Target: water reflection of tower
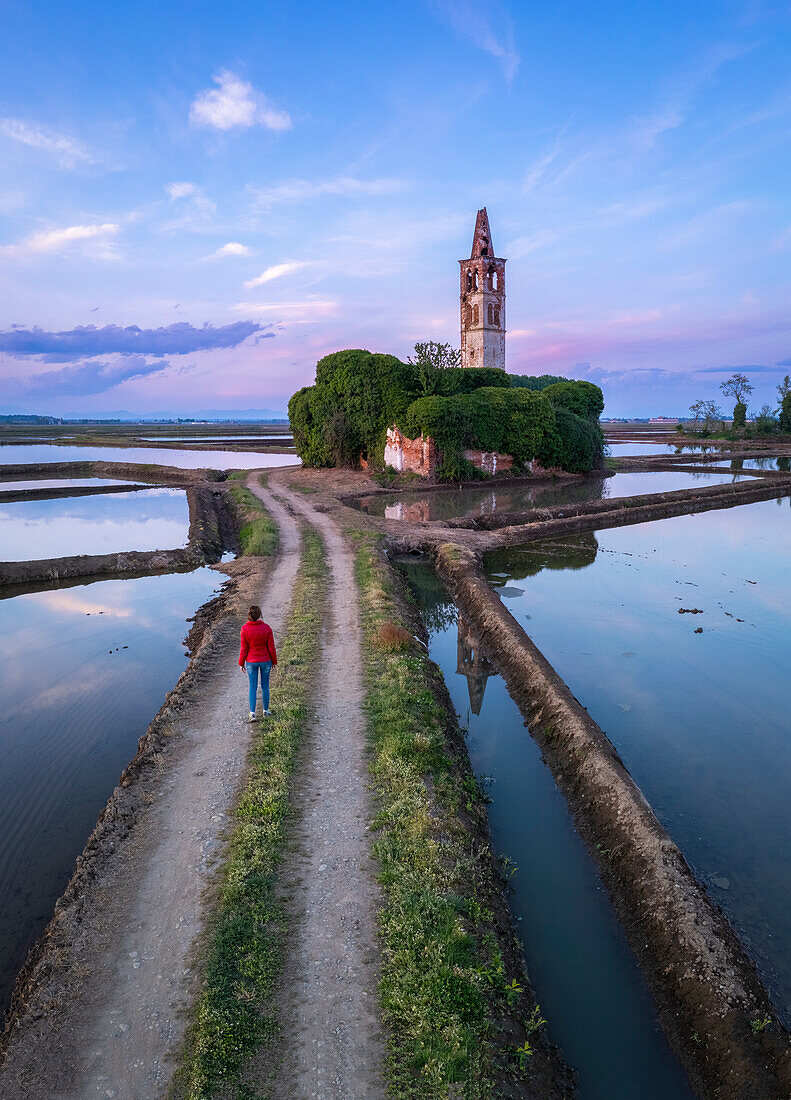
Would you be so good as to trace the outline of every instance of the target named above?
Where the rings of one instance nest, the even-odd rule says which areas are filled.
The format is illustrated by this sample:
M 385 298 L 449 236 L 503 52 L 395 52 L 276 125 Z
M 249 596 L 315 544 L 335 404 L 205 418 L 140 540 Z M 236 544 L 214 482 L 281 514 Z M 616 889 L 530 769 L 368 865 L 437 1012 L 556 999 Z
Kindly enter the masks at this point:
M 470 703 L 473 714 L 480 715 L 487 681 L 493 670 L 491 664 L 481 651 L 479 640 L 464 617 L 459 614 L 458 619 L 457 654 L 457 672 L 467 678 Z

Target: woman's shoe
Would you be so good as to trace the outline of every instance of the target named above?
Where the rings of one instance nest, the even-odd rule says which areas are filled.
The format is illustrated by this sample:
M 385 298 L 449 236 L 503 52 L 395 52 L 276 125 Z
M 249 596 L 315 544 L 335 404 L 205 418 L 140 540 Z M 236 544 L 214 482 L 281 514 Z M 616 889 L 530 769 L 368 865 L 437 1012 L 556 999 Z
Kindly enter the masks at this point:
M 248 721 L 251 722 L 255 721 L 255 714 L 253 711 L 249 711 Z
M 263 716 L 266 717 L 270 717 L 271 715 L 271 710 L 267 709 L 263 711 Z

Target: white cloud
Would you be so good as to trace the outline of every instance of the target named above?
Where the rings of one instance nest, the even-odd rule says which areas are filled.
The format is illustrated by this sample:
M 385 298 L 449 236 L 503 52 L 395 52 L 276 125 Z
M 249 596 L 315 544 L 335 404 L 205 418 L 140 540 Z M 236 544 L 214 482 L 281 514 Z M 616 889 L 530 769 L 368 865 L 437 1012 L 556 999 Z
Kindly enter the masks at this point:
M 189 182 L 175 182 L 166 186 L 166 190 L 171 200 L 175 201 L 182 198 L 193 196 L 197 193 L 197 186 Z
M 244 282 L 245 288 L 250 289 L 263 285 L 268 282 L 307 266 L 305 262 L 291 261 L 293 262 L 285 262 L 275 265 L 269 267 L 259 275 L 252 279 Z
M 30 125 L 21 120 L 8 117 L 0 118 L 0 133 L 26 146 L 43 151 L 54 157 L 63 167 L 72 168 L 79 164 L 95 164 L 97 160 L 93 153 L 80 143 L 43 127 Z
M 321 181 L 311 181 L 303 179 L 290 179 L 268 189 L 252 189 L 254 196 L 262 206 L 270 206 L 278 203 L 303 201 L 325 196 L 360 197 L 392 194 L 405 190 L 405 182 L 396 178 L 382 178 L 370 180 L 362 180 L 351 177 L 337 177 L 333 179 Z
M 236 311 L 248 314 L 265 314 L 274 319 L 281 318 L 290 322 L 308 324 L 330 316 L 337 311 L 337 302 L 333 300 L 308 299 L 296 301 L 276 301 L 265 303 L 259 303 L 241 302 L 232 307 Z
M 501 62 L 506 79 L 510 82 L 515 75 L 521 59 L 515 48 L 511 26 L 506 14 L 502 9 L 489 10 L 495 17 L 500 28 L 499 35 L 494 29 L 476 4 L 469 0 L 434 0 L 434 6 L 441 18 L 447 23 L 462 37 L 466 39 Z
M 36 233 L 17 244 L 0 247 L 0 255 L 16 257 L 46 253 L 59 252 L 77 243 L 92 241 L 100 247 L 94 249 L 95 254 L 107 257 L 113 254 L 109 240 L 120 231 L 119 225 L 111 223 L 89 225 L 76 225 L 54 230 Z
M 221 70 L 211 78 L 219 87 L 203 90 L 194 100 L 190 109 L 190 121 L 193 125 L 202 126 L 228 131 L 236 127 L 248 127 L 259 125 L 274 131 L 291 129 L 291 118 L 287 112 L 274 109 L 263 94 L 255 90 L 252 85 L 227 70 Z
M 242 243 L 231 241 L 222 246 L 208 258 L 211 259 L 219 259 L 231 256 L 246 256 L 251 254 L 250 248 Z

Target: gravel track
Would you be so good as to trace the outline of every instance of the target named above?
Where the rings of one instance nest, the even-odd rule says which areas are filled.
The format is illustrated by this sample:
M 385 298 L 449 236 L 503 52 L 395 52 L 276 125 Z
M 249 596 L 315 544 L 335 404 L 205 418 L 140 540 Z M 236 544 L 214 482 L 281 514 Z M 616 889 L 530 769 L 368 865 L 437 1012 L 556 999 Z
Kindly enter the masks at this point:
M 328 619 L 315 695 L 316 722 L 295 781 L 300 811 L 292 839 L 294 850 L 288 861 L 293 928 L 282 986 L 283 1056 L 272 1093 L 275 1098 L 330 1100 L 378 1100 L 385 1095 L 382 1075 L 385 1053 L 378 1002 L 379 952 L 376 921 L 379 898 L 371 861 L 368 827 L 372 815 L 367 773 L 358 601 L 352 554 L 334 520 L 314 509 L 304 497 L 287 489 L 276 474 L 269 474 L 269 494 L 251 478 L 247 485 L 270 507 L 273 493 L 321 533 L 329 567 Z

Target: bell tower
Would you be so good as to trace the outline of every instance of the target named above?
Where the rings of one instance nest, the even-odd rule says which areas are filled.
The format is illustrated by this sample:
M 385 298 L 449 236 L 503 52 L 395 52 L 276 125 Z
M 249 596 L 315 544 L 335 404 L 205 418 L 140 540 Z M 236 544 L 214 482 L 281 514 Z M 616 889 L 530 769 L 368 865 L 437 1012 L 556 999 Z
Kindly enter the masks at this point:
M 484 206 L 477 214 L 470 259 L 460 260 L 461 287 L 460 296 L 461 333 L 461 367 L 474 367 L 505 368 L 505 259 L 495 258 L 486 208 Z

